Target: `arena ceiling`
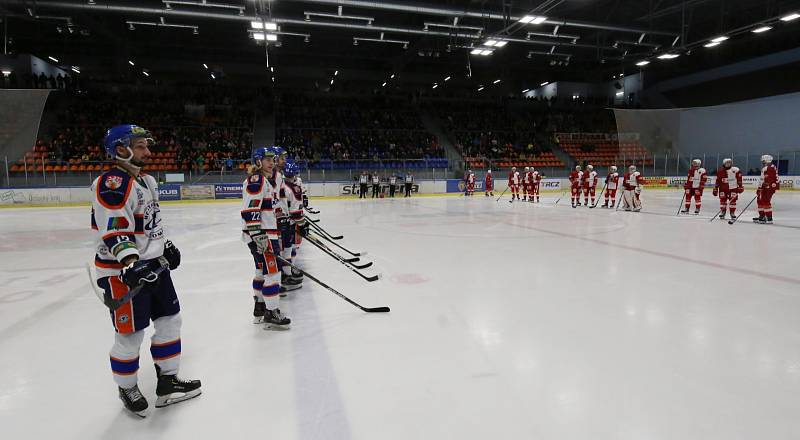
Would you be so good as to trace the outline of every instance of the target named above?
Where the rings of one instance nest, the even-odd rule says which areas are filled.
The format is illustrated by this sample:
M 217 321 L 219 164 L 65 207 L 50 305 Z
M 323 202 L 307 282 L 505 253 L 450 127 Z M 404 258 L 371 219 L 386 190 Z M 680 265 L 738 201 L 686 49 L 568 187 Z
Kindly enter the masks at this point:
M 643 69 L 661 79 L 799 46 L 800 20 L 781 20 L 800 10 L 800 0 L 450 0 L 423 2 L 404 0 L 152 0 L 135 1 L 73 0 L 4 0 L 0 6 L 11 53 L 31 53 L 81 67 L 82 74 L 100 77 L 126 76 L 175 77 L 214 80 L 263 81 L 286 87 L 329 87 L 329 81 L 380 88 L 383 82 L 406 88 L 427 87 L 453 77 L 449 85 L 471 86 L 498 78 L 516 87 L 557 80 L 605 80 L 618 73 L 630 73 Z M 263 34 L 252 29 L 251 21 L 276 25 L 277 29 Z M 704 47 L 718 37 L 728 38 L 711 47 Z M 658 58 L 678 54 L 674 59 Z

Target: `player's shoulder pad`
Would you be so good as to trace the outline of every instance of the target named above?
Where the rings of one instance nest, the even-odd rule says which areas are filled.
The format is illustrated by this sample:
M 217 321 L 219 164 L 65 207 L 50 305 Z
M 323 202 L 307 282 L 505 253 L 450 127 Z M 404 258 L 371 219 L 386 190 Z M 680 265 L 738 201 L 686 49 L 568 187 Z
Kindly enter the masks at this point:
M 246 189 L 248 193 L 252 194 L 256 194 L 261 192 L 264 182 L 264 176 L 260 174 L 254 174 L 246 179 Z
M 119 209 L 124 206 L 128 196 L 132 187 L 133 180 L 131 175 L 123 170 L 117 168 L 114 168 L 102 174 L 98 179 L 96 190 L 97 199 L 101 205 L 109 209 Z
M 707 170 L 706 169 L 701 167 L 699 170 L 701 174 L 707 173 Z
M 739 168 L 734 166 L 730 169 L 735 173 L 741 172 Z

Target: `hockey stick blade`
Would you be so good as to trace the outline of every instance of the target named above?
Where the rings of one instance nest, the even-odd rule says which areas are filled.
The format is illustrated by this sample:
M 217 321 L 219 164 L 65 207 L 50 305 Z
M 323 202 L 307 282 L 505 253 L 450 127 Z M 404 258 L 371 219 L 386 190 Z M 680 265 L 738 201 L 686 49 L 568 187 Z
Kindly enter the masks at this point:
M 343 258 L 343 261 L 350 263 L 352 263 L 360 261 L 360 259 L 359 257 L 356 257 L 352 258 Z
M 372 266 L 373 264 L 373 262 L 368 262 L 368 263 L 361 265 L 350 263 L 350 264 L 358 269 L 364 269 Z
M 390 312 L 390 308 L 385 306 L 381 307 L 368 308 L 361 305 L 326 284 L 312 275 L 296 266 L 278 255 L 275 255 L 276 259 L 289 266 L 295 269 L 330 292 L 336 295 L 347 302 L 367 313 L 385 313 Z

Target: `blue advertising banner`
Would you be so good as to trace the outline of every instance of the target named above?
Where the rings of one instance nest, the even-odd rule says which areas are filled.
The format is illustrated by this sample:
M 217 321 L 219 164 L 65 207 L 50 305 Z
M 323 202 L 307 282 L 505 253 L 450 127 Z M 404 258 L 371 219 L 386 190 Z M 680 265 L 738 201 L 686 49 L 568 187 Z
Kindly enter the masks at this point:
M 181 196 L 180 189 L 181 185 L 177 184 L 163 184 L 159 186 L 159 201 L 172 201 L 181 200 Z
M 242 198 L 242 184 L 214 184 L 214 199 L 227 199 Z

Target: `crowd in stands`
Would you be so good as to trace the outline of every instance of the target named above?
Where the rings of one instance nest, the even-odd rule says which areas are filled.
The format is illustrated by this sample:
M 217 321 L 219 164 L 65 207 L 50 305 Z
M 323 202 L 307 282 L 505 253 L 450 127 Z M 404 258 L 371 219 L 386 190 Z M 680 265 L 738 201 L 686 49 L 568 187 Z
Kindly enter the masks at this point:
M 145 89 L 123 89 L 74 93 L 67 92 L 52 94 L 45 111 L 52 116 L 52 122 L 34 149 L 34 155 L 28 155 L 29 159 L 45 159 L 52 162 L 74 164 L 105 160 L 105 153 L 99 147 L 106 130 L 111 126 L 123 123 L 135 123 L 150 130 L 155 140 L 153 164 L 163 165 L 164 170 L 212 170 L 231 166 L 228 159 L 249 158 L 252 144 L 253 106 L 252 93 L 238 89 L 189 86 L 169 88 L 165 90 Z
M 353 98 L 295 95 L 279 96 L 276 117 L 277 143 L 286 147 L 292 155 L 300 160 L 316 161 L 325 160 L 362 160 L 444 158 L 444 151 L 435 136 L 426 131 L 417 111 L 407 102 L 400 99 L 389 99 L 385 97 Z
M 35 73 L 18 75 L 15 71 L 11 71 L 7 77 L 0 76 L 0 88 L 21 89 L 58 89 L 70 91 L 76 90 L 80 88 L 80 79 L 76 76 L 67 75 L 60 73 L 56 75 L 45 75 L 43 72 L 37 75 Z

